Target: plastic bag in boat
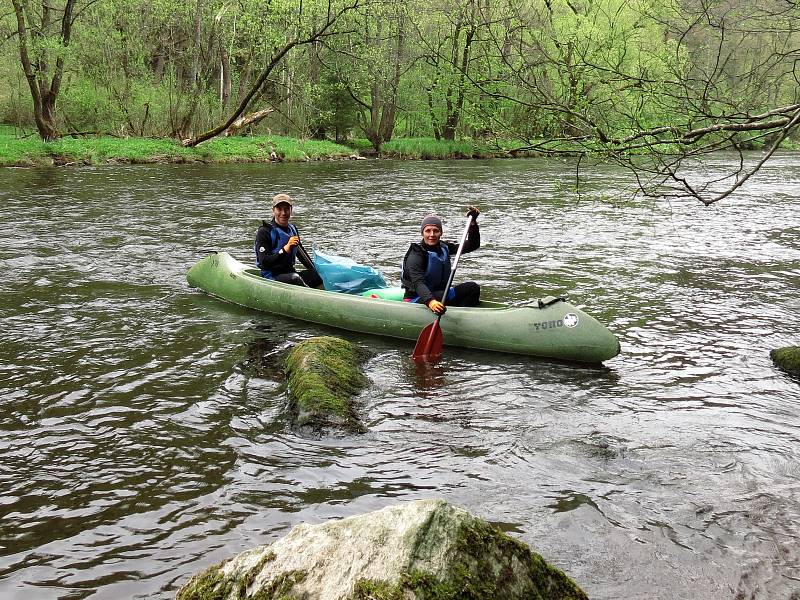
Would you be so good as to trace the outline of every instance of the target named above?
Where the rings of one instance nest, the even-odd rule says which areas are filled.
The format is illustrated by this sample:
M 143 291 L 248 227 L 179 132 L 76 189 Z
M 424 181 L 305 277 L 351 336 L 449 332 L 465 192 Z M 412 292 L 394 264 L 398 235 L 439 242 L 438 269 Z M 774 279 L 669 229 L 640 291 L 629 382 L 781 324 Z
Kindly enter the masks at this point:
M 380 272 L 371 267 L 357 263 L 350 258 L 324 253 L 314 247 L 314 264 L 324 284 L 325 290 L 354 294 L 360 294 L 365 291 L 376 288 L 386 288 L 388 285 Z

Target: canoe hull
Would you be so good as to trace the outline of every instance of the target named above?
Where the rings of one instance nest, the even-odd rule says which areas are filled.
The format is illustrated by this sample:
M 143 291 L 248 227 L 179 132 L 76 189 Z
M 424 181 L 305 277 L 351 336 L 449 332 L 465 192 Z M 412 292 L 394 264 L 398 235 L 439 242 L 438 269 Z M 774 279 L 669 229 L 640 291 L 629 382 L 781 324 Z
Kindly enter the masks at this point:
M 257 272 L 225 253 L 219 253 L 203 258 L 186 273 L 189 284 L 226 301 L 261 311 L 352 331 L 415 341 L 421 330 L 432 321 L 432 313 L 423 305 L 357 296 L 289 285 L 263 278 Z M 558 300 L 546 306 L 509 307 L 490 303 L 476 308 L 450 307 L 440 323 L 446 345 L 583 362 L 597 363 L 615 357 L 619 352 L 619 342 L 611 332 L 594 318 L 565 301 Z

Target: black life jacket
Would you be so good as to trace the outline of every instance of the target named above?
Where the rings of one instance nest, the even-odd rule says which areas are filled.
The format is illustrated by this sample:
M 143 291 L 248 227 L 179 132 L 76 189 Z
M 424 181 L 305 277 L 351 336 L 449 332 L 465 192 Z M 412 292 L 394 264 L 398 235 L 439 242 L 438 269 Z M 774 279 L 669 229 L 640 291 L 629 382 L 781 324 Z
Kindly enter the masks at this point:
M 262 221 L 263 226 L 269 228 L 271 245 L 268 251 L 272 254 L 276 254 L 287 244 L 290 237 L 299 235 L 297 228 L 291 223 L 288 224 L 288 232 L 265 221 Z M 289 264 L 294 265 L 298 249 L 298 246 L 294 246 L 288 255 L 291 258 Z M 275 279 L 270 270 L 261 269 L 261 275 L 269 279 Z M 260 266 L 258 263 L 258 250 L 257 241 L 254 244 L 254 252 L 256 256 L 256 266 Z

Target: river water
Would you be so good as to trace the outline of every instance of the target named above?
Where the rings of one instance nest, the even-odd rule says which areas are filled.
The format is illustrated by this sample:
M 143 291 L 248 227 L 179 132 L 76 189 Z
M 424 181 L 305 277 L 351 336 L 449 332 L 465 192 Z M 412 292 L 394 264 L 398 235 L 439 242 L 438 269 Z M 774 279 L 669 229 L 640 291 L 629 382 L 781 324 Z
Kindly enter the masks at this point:
M 627 175 L 605 166 L 588 169 L 580 201 L 570 194 L 575 165 L 559 161 L 363 162 L 220 166 L 120 166 L 0 170 L 0 399 L 0 598 L 171 598 L 191 574 L 245 549 L 274 541 L 300 522 L 322 522 L 414 499 L 440 497 L 465 508 L 519 537 L 575 579 L 594 599 L 800 598 L 800 384 L 772 367 L 769 349 L 800 343 L 800 156 L 777 157 L 742 193 L 709 208 L 693 201 L 619 200 Z M 457 278 L 481 282 L 486 299 L 520 302 L 546 294 L 563 295 L 606 324 L 621 340 L 622 354 L 599 368 L 448 348 L 437 367 L 418 373 L 409 357 L 413 343 L 345 333 L 227 305 L 187 286 L 184 272 L 210 248 L 248 259 L 259 218 L 269 215 L 267 198 L 284 190 L 296 198 L 295 220 L 306 244 L 377 266 L 395 283 L 400 260 L 426 212 L 444 215 L 445 237 L 458 238 L 467 204 L 481 206 L 483 249 L 462 258 Z M 320 333 L 341 335 L 373 351 L 365 367 L 370 383 L 358 399 L 367 434 L 312 436 L 289 428 L 280 359 L 289 344 Z M 730 163 L 722 156 L 704 168 L 712 172 Z

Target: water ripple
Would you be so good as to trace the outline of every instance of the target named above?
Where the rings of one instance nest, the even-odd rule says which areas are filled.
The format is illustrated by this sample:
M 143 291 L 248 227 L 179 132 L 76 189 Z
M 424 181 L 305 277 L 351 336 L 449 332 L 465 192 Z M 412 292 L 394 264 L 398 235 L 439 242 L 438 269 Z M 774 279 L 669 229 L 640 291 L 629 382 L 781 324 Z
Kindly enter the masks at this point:
M 10 170 L 0 172 L 0 262 L 6 275 L 0 283 L 0 389 L 5 409 L 0 414 L 0 596 L 47 598 L 170 597 L 189 574 L 241 550 L 276 539 L 296 523 L 342 517 L 410 499 L 442 496 L 516 533 L 596 597 L 787 597 L 800 574 L 795 548 L 800 540 L 798 382 L 773 368 L 769 349 L 797 343 L 800 276 L 800 230 L 795 199 L 800 193 L 797 157 L 781 154 L 745 192 L 706 209 L 689 202 L 617 199 L 626 175 L 601 165 L 588 167 L 580 201 L 563 191 L 573 183 L 574 165 L 557 161 L 478 161 L 431 163 L 366 161 L 350 164 L 175 166 Z M 479 281 L 487 298 L 521 303 L 545 294 L 564 295 L 604 322 L 621 338 L 623 354 L 600 369 L 448 348 L 441 363 L 421 370 L 408 359 L 413 343 L 349 334 L 345 336 L 373 352 L 365 367 L 370 383 L 356 400 L 369 433 L 316 436 L 290 428 L 281 358 L 291 343 L 336 330 L 253 313 L 187 289 L 184 273 L 208 249 L 222 249 L 249 261 L 252 234 L 275 191 L 288 191 L 297 201 L 296 219 L 306 243 L 374 265 L 397 284 L 400 260 L 426 212 L 443 214 L 446 237 L 458 237 L 467 204 L 480 204 L 483 248 L 463 258 L 457 278 Z

